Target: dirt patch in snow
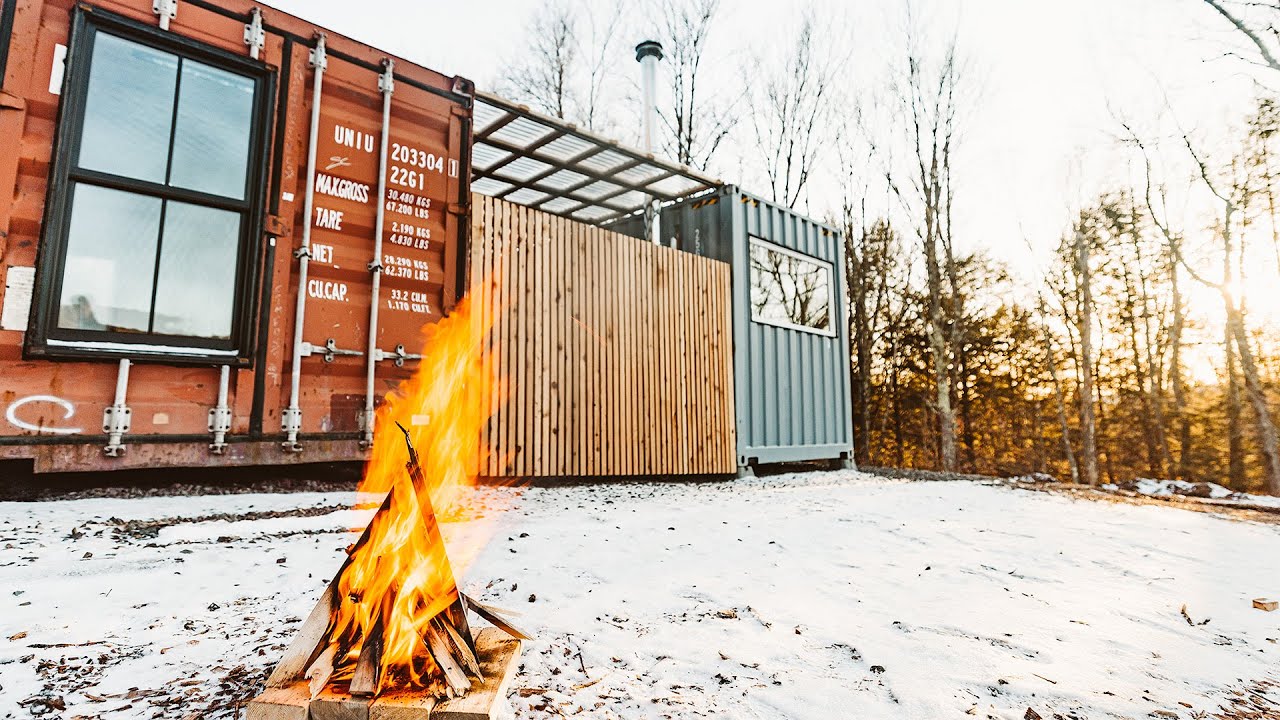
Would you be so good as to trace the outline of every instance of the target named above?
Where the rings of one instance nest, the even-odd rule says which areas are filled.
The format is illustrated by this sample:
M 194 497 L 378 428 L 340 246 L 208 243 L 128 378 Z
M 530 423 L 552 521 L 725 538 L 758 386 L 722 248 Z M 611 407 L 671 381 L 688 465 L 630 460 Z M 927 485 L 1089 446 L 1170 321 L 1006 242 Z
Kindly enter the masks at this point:
M 1182 495 L 1152 496 L 1121 489 L 1109 491 L 1094 487 L 1067 483 L 1028 483 L 1015 481 L 1008 484 L 1016 488 L 1067 496 L 1079 499 L 1133 505 L 1151 505 L 1176 508 L 1227 517 L 1233 519 L 1280 525 L 1280 508 L 1261 505 L 1232 504 Z

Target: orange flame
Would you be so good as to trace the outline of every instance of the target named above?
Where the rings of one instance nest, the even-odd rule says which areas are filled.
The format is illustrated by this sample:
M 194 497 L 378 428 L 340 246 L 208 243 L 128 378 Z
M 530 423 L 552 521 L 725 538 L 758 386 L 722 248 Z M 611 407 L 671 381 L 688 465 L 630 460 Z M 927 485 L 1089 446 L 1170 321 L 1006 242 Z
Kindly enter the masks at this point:
M 382 510 L 375 515 L 363 541 L 353 551 L 338 581 L 338 603 L 328 632 L 329 641 L 345 654 L 335 677 L 350 673 L 366 638 L 381 639 L 380 686 L 427 687 L 439 675 L 423 640 L 429 622 L 457 599 L 458 590 L 432 506 L 443 512 L 458 511 L 461 490 L 473 484 L 483 455 L 482 430 L 489 417 L 493 397 L 503 396 L 502 382 L 495 378 L 486 343 L 493 313 L 484 310 L 485 299 L 493 296 L 490 284 L 481 281 L 443 320 L 423 328 L 424 349 L 415 374 L 389 394 L 377 413 L 373 448 L 359 491 L 388 494 Z M 407 429 L 418 453 L 430 503 L 416 493 L 406 468 L 409 453 L 397 422 Z

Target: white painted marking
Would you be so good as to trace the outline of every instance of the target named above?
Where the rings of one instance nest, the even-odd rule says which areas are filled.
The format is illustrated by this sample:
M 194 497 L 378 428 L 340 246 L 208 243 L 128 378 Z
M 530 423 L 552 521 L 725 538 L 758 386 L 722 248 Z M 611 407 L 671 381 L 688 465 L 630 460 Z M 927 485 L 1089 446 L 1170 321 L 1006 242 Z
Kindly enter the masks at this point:
M 81 428 L 52 427 L 43 425 L 33 424 L 20 419 L 17 414 L 18 409 L 30 403 L 47 403 L 60 406 L 65 412 L 63 419 L 69 419 L 74 415 L 75 407 L 72 403 L 60 397 L 48 395 L 36 395 L 22 398 L 10 405 L 6 411 L 6 418 L 10 424 L 21 429 L 35 432 L 62 435 L 78 434 L 82 432 Z

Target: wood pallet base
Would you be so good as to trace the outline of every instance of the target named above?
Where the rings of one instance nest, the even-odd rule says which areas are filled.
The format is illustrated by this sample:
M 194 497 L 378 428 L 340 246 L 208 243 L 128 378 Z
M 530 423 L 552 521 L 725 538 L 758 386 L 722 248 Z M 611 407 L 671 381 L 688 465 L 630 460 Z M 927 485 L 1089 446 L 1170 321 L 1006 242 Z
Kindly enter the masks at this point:
M 414 693 L 389 691 L 374 699 L 353 697 L 327 688 L 312 700 L 306 681 L 279 688 L 269 688 L 247 705 L 246 720 L 497 720 L 506 706 L 506 691 L 517 667 L 522 643 L 498 628 L 485 628 L 476 635 L 475 644 L 484 679 L 483 683 L 475 683 L 469 693 L 462 697 L 441 701 Z

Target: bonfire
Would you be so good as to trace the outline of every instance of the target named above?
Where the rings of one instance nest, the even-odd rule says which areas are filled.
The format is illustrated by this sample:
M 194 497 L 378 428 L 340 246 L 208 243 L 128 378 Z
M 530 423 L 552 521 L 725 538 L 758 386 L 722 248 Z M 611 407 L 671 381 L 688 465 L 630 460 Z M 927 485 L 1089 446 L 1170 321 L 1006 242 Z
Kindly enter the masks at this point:
M 519 640 L 529 637 L 512 625 L 506 613 L 467 598 L 459 589 L 439 525 L 436 509 L 456 506 L 460 490 L 473 483 L 482 453 L 481 429 L 492 403 L 481 400 L 497 392 L 485 348 L 487 329 L 472 314 L 466 300 L 449 317 L 425 329 L 425 349 L 416 374 L 388 395 L 378 411 L 375 438 L 360 492 L 385 494 L 383 501 L 268 680 L 267 690 L 249 706 L 249 718 L 367 717 L 378 709 L 417 707 L 421 713 L 395 717 L 443 717 L 436 703 L 480 692 L 480 702 L 499 700 L 519 652 Z M 468 621 L 470 611 L 496 627 L 474 635 Z M 338 716 L 329 711 L 344 708 Z

